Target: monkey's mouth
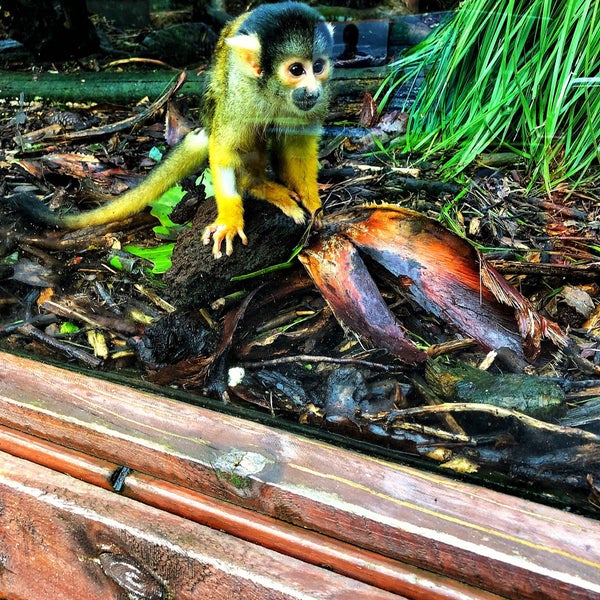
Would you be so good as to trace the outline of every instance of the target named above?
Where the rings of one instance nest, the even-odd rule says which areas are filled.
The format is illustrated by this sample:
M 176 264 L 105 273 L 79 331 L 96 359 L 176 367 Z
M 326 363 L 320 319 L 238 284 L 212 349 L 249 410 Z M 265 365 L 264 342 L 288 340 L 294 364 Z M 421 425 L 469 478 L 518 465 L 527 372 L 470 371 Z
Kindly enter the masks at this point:
M 295 102 L 295 106 L 299 109 L 305 112 L 310 111 L 316 105 L 316 101 L 305 101 L 301 102 Z
M 300 110 L 304 111 L 308 111 L 314 108 L 318 102 L 320 97 L 320 92 L 310 92 L 303 88 L 294 91 L 292 95 L 292 99 L 295 106 Z

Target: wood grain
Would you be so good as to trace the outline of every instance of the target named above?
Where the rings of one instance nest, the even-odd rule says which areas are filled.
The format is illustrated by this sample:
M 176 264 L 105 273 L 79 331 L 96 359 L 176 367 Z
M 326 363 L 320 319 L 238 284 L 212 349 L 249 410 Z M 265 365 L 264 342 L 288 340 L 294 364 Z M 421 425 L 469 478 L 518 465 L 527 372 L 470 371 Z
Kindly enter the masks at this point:
M 393 599 L 397 596 L 319 568 L 142 504 L 4 453 L 0 453 L 0 590 L 7 599 L 30 600 L 120 600 L 124 598 L 195 600 L 202 598 L 217 600 L 247 599 L 262 600 L 371 598 L 375 600 Z
M 145 504 L 191 520 L 316 565 L 326 565 L 330 570 L 402 596 L 425 600 L 498 600 L 499 597 L 428 572 L 301 528 L 295 527 L 245 509 L 207 497 L 201 494 L 143 474 L 133 472 L 128 475 L 121 494 Z M 113 490 L 111 482 L 118 466 L 98 458 L 87 456 L 73 450 L 57 446 L 49 442 L 0 426 L 0 451 L 7 450 L 13 455 L 73 476 L 104 489 Z
M 351 545 L 509 598 L 559 598 L 579 599 L 600 598 L 600 524 L 595 521 L 404 466 L 389 463 L 244 420 L 7 355 L 0 355 L 0 425 L 118 465 L 127 465 L 139 473 L 204 496 L 252 510 L 285 523 L 306 528 Z

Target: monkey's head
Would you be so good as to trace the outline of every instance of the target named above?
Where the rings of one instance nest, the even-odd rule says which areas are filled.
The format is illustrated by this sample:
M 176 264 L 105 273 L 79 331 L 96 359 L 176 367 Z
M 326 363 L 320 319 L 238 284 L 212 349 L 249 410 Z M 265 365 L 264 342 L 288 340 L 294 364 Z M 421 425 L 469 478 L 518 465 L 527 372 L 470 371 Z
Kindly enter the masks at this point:
M 247 76 L 255 79 L 266 101 L 273 104 L 274 111 L 282 118 L 298 116 L 310 117 L 313 113 L 323 119 L 328 99 L 326 84 L 332 69 L 331 58 L 333 46 L 333 32 L 316 10 L 297 2 L 283 2 L 275 4 L 264 4 L 251 11 L 240 24 L 235 34 L 227 40 L 243 70 Z

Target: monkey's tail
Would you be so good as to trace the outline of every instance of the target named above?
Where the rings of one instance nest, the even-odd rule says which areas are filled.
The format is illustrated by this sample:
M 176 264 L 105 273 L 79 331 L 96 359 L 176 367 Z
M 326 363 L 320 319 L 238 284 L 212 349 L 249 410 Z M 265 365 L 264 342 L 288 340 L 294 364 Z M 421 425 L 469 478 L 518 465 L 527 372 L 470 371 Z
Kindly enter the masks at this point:
M 35 222 L 67 229 L 77 229 L 83 227 L 100 225 L 124 219 L 139 212 L 182 179 L 196 172 L 207 163 L 208 155 L 208 135 L 203 128 L 191 132 L 167 155 L 166 159 L 154 168 L 142 183 L 111 201 L 95 209 L 77 214 L 61 215 L 52 211 L 41 201 L 31 194 L 16 194 L 8 200 L 16 210 L 30 216 Z

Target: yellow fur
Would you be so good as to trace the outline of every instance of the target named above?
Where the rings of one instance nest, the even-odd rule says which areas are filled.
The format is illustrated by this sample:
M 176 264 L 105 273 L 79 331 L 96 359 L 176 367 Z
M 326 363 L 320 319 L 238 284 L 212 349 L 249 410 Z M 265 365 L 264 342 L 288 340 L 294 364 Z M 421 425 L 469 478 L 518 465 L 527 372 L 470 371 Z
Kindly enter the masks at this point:
M 273 204 L 297 223 L 305 222 L 305 211 L 312 215 L 321 207 L 317 184 L 318 160 L 317 155 L 321 124 L 327 112 L 327 90 L 325 85 L 330 73 L 330 30 L 318 37 L 311 23 L 319 21 L 318 13 L 304 5 L 292 2 L 262 6 L 242 15 L 225 27 L 218 41 L 205 95 L 203 116 L 204 128 L 190 133 L 138 187 L 97 209 L 76 215 L 47 218 L 48 222 L 72 229 L 119 220 L 138 212 L 180 180 L 202 168 L 208 159 L 212 173 L 218 214 L 216 220 L 204 230 L 204 244 L 212 243 L 214 257 L 220 257 L 223 242 L 227 255 L 232 254 L 235 237 L 246 243 L 242 198 L 245 193 Z M 274 27 L 283 40 L 271 43 L 276 48 L 262 48 L 258 33 L 241 33 L 243 25 L 247 24 L 266 38 L 265 28 Z M 276 181 L 267 180 L 266 170 L 269 151 Z M 305 21 L 304 29 L 299 34 L 298 19 Z
M 148 176 L 141 184 L 110 202 L 93 210 L 74 215 L 67 215 L 62 217 L 58 224 L 69 229 L 75 229 L 87 226 L 93 226 L 120 220 L 137 213 L 183 178 L 192 174 L 205 164 L 208 154 L 208 138 L 204 130 L 197 130 L 188 134 L 173 150 Z

